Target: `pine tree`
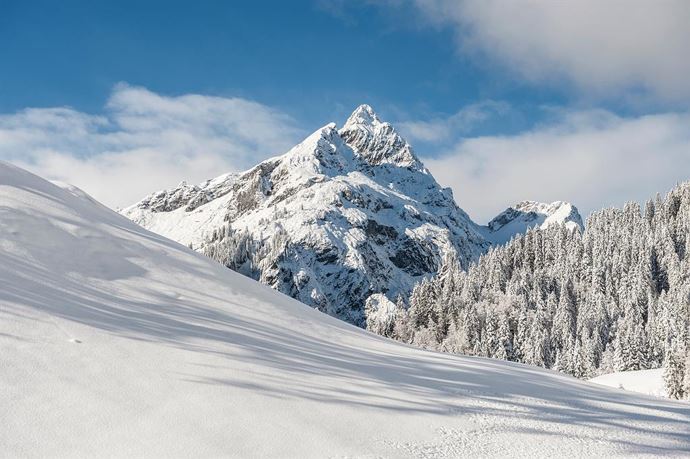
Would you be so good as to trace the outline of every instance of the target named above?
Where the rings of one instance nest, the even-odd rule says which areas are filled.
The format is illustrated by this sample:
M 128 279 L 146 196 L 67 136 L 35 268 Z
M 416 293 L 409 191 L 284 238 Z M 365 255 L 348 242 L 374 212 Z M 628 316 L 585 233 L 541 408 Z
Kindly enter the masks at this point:
M 682 386 L 682 390 L 683 394 L 686 399 L 690 399 L 690 353 L 686 351 L 684 370 L 684 376 Z
M 493 357 L 503 360 L 511 360 L 513 356 L 513 350 L 511 334 L 508 317 L 507 314 L 501 314 L 498 324 L 497 337 L 498 338 L 495 352 Z
M 663 376 L 667 394 L 670 398 L 679 399 L 683 398 L 684 394 L 685 366 L 686 357 L 684 347 L 679 340 L 673 340 L 666 352 L 666 357 Z
M 525 361 L 528 355 L 532 354 L 532 348 L 533 343 L 530 339 L 530 330 L 533 326 L 529 321 L 527 308 L 523 306 L 520 310 L 519 315 L 517 320 L 516 333 L 513 340 L 513 352 L 514 358 L 518 361 Z
M 411 325 L 407 310 L 402 303 L 400 297 L 396 304 L 396 314 L 393 326 L 391 337 L 405 343 L 411 343 L 414 338 L 414 329 Z
M 493 248 L 464 271 L 455 260 L 445 260 L 435 280 L 423 280 L 414 290 L 410 298 L 410 326 L 413 332 L 431 333 L 444 350 L 509 359 L 560 370 L 583 377 L 609 372 L 665 367 L 666 379 L 675 397 L 690 393 L 686 365 L 687 330 L 690 323 L 690 182 L 644 204 L 644 213 L 638 204 L 629 203 L 622 209 L 605 209 L 591 215 L 582 234 L 557 225 L 516 236 L 504 246 Z
M 498 334 L 499 328 L 499 320 L 494 308 L 489 308 L 486 315 L 485 326 L 482 335 L 482 355 L 488 357 L 496 357 L 500 343 Z

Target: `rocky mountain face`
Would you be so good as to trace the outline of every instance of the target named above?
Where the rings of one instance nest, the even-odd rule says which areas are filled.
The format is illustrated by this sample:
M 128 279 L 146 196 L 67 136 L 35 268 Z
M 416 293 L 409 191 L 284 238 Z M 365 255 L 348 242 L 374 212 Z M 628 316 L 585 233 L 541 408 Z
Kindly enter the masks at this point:
M 369 106 L 363 105 L 355 110 L 340 130 L 331 123 L 318 130 L 283 155 L 266 160 L 249 170 L 238 174 L 226 174 L 197 185 L 182 183 L 177 188 L 156 192 L 120 212 L 142 226 L 191 247 L 242 273 L 329 314 L 360 326 L 365 326 L 367 317 L 385 297 L 390 301 L 407 294 L 424 277 L 435 273 L 445 256 L 456 258 L 464 268 L 493 244 L 506 242 L 514 235 L 535 226 L 544 227 L 556 223 L 582 227 L 582 221 L 574 206 L 560 202 L 545 204 L 526 201 L 506 210 L 485 226 L 477 225 L 455 202 L 450 189 L 441 187 L 390 123 L 383 122 Z
M 366 323 L 365 303 L 372 294 L 384 294 L 393 301 L 399 294 L 407 294 L 422 277 L 435 273 L 443 257 L 456 257 L 464 267 L 490 246 L 479 227 L 456 205 L 450 189 L 442 188 L 415 155 L 411 147 L 389 123 L 381 121 L 368 105 L 356 108 L 341 130 L 330 124 L 318 130 L 282 156 L 271 158 L 240 174 L 227 174 L 198 185 L 181 184 L 175 189 L 157 192 L 121 212 L 146 228 L 201 251 L 230 267 L 334 316 L 360 326 Z
M 523 201 L 509 208 L 502 212 L 482 228 L 482 233 L 486 239 L 495 244 L 502 244 L 508 241 L 514 236 L 525 232 L 530 228 L 537 227 L 543 229 L 554 224 L 562 224 L 571 229 L 584 230 L 583 221 L 576 207 L 568 202 L 557 201 L 550 204 L 532 201 Z

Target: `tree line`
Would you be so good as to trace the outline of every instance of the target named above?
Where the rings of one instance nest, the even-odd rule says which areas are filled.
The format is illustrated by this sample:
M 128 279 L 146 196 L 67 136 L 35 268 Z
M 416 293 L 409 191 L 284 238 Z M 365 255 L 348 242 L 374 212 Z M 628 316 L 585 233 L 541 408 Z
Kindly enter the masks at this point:
M 604 209 L 589 216 L 583 232 L 559 225 L 518 235 L 505 245 L 492 248 L 464 271 L 453 256 L 447 256 L 436 275 L 417 284 L 408 298 L 399 298 L 389 314 L 370 314 L 366 327 L 377 333 L 429 349 L 515 361 L 553 369 L 584 379 L 610 372 L 664 367 L 664 379 L 669 396 L 675 398 L 690 398 L 690 369 L 688 331 L 690 302 L 690 182 L 676 187 L 664 197 L 658 195 L 643 206 L 630 202 L 621 209 Z

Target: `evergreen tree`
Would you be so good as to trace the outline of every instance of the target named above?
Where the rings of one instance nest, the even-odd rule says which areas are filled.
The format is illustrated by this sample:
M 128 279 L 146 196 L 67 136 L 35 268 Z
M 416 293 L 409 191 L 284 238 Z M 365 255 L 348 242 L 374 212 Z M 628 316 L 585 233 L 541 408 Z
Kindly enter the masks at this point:
M 671 342 L 666 352 L 663 377 L 667 394 L 670 398 L 679 399 L 683 398 L 685 394 L 684 390 L 685 374 L 685 363 L 687 358 L 685 354 L 685 346 L 677 339 Z
M 665 381 L 673 397 L 690 396 L 690 371 L 686 371 L 687 332 L 690 320 L 690 184 L 682 184 L 665 197 L 659 196 L 645 204 L 643 211 L 638 204 L 630 203 L 622 209 L 605 209 L 590 215 L 584 233 L 557 225 L 515 236 L 507 245 L 493 248 L 464 270 L 452 251 L 444 258 L 435 277 L 422 279 L 405 299 L 398 298 L 394 320 L 379 332 L 408 343 L 441 351 L 507 359 L 559 370 L 583 378 L 602 373 L 664 367 Z M 287 240 L 278 230 L 270 240 L 256 241 L 229 227 L 216 232 L 204 246 L 206 253 L 230 267 L 274 279 L 291 277 L 266 264 L 267 254 L 288 253 Z

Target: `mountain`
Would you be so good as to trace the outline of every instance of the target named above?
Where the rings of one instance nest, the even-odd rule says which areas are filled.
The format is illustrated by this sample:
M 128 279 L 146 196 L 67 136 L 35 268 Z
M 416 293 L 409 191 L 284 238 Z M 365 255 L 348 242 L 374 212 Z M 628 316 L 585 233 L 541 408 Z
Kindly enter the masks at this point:
M 73 189 L 62 189 L 27 172 L 0 162 L 0 394 L 0 450 L 8 457 L 457 457 L 461 456 L 562 457 L 595 457 L 690 454 L 690 405 L 607 388 L 534 367 L 494 360 L 438 354 L 400 345 L 334 319 L 222 266 L 202 255 L 136 225 Z
M 441 187 L 416 156 L 411 147 L 388 122 L 383 122 L 369 106 L 363 105 L 355 110 L 340 130 L 332 123 L 318 130 L 282 156 L 271 158 L 240 174 L 227 174 L 195 186 L 182 183 L 177 188 L 154 193 L 121 213 L 142 226 L 205 253 L 229 267 L 334 316 L 364 327 L 366 298 L 375 293 L 384 293 L 391 299 L 408 293 L 417 281 L 434 273 L 444 257 L 456 257 L 464 267 L 488 248 L 489 244 L 466 213 L 457 206 L 449 189 Z
M 523 201 L 505 210 L 489 222 L 485 227 L 481 227 L 484 237 L 495 244 L 503 244 L 516 235 L 525 233 L 530 228 L 538 228 L 543 229 L 554 224 L 561 224 L 570 229 L 578 228 L 581 232 L 584 227 L 581 216 L 575 206 L 567 202 L 557 201 L 549 204 L 533 201 Z

